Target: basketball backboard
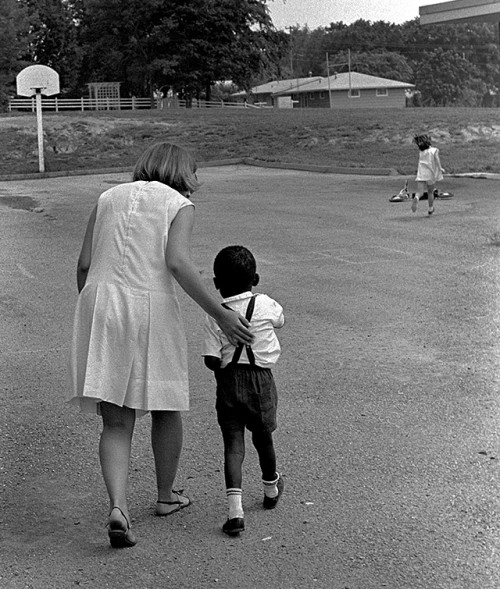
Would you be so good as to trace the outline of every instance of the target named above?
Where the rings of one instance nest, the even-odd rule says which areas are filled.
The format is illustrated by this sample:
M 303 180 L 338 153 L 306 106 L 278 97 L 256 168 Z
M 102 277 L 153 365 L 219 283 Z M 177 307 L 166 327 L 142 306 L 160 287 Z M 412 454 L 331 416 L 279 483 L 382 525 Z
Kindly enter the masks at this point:
M 60 93 L 59 80 L 59 76 L 57 72 L 48 66 L 40 65 L 33 65 L 25 68 L 18 74 L 16 79 L 17 85 L 17 94 L 21 96 L 32 96 L 39 92 L 43 95 L 50 96 Z

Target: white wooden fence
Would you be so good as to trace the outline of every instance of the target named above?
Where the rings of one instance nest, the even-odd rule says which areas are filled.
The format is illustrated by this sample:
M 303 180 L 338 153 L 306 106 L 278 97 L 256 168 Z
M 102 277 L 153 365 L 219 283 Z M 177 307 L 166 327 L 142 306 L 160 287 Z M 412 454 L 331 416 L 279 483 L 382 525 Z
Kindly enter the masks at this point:
M 42 98 L 42 109 L 58 112 L 62 110 L 117 110 L 151 108 L 151 100 L 148 98 L 141 98 L 99 99 L 86 98 L 70 99 L 63 99 L 57 98 Z M 30 110 L 34 112 L 36 108 L 35 98 L 15 98 L 9 100 L 9 111 L 18 110 Z
M 186 108 L 186 100 L 171 99 L 152 100 L 149 98 L 143 98 L 95 99 L 89 98 L 67 99 L 62 99 L 57 98 L 42 98 L 42 109 L 57 112 L 64 110 L 120 110 L 155 109 Z M 193 99 L 191 102 L 191 108 L 273 108 L 264 103 L 252 104 L 244 102 L 205 101 Z M 23 110 L 36 111 L 36 104 L 34 96 L 33 98 L 14 98 L 9 100 L 9 112 Z

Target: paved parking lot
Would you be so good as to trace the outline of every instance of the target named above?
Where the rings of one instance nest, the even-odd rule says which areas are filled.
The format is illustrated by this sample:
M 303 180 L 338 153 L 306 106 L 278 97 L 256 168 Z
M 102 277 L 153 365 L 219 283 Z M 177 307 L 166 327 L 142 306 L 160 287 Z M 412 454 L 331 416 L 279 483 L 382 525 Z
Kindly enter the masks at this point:
M 214 414 L 214 382 L 199 357 L 202 314 L 183 294 L 181 298 L 190 348 L 191 410 L 185 419 L 185 443 L 178 484 L 193 500 L 193 506 L 165 520 L 153 517 L 155 489 L 147 417 L 138 422 L 132 461 L 130 504 L 139 543 L 133 550 L 113 551 L 108 546 L 105 528 L 107 502 L 97 457 L 99 419 L 82 416 L 64 404 L 66 356 L 76 295 L 75 266 L 88 216 L 100 191 L 128 178 L 125 174 L 0 182 L 0 447 L 1 553 L 0 586 L 11 589 L 84 587 L 95 588 L 218 587 L 222 588 L 435 589 L 492 589 L 500 587 L 499 416 L 499 302 L 500 206 L 498 181 L 449 178 L 442 186 L 456 195 L 436 203 L 436 213 L 429 218 L 424 201 L 414 215 L 407 204 L 388 201 L 403 185 L 401 178 L 336 175 L 230 166 L 199 170 L 204 186 L 194 197 L 198 216 L 192 254 L 210 284 L 212 256 L 223 246 L 239 242 L 255 252 L 261 277 L 259 288 L 283 303 L 288 323 L 280 334 L 284 354 L 275 372 L 280 398 L 277 452 L 287 488 L 278 509 L 270 513 L 260 510 L 261 490 L 255 453 L 249 449 L 244 468 L 244 496 L 247 531 L 238 539 L 224 538 L 219 529 L 225 518 L 221 444 Z

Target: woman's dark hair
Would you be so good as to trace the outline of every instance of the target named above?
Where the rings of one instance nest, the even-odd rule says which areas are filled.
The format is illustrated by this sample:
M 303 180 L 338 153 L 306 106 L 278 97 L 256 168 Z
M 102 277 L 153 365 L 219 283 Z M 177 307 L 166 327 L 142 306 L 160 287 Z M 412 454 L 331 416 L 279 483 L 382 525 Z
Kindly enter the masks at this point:
M 244 289 L 252 286 L 256 273 L 256 261 L 253 255 L 245 246 L 234 245 L 226 247 L 219 252 L 215 258 L 213 268 L 215 277 L 220 285 L 229 285 L 239 288 Z
M 421 135 L 417 135 L 414 137 L 414 141 L 420 150 L 423 151 L 427 149 L 431 146 L 431 140 L 428 134 L 423 134 Z
M 182 148 L 166 142 L 162 142 L 151 146 L 140 156 L 133 170 L 133 181 L 141 180 L 148 181 L 157 181 L 167 185 L 181 193 L 192 193 L 201 186 L 196 177 L 196 164 L 191 154 Z

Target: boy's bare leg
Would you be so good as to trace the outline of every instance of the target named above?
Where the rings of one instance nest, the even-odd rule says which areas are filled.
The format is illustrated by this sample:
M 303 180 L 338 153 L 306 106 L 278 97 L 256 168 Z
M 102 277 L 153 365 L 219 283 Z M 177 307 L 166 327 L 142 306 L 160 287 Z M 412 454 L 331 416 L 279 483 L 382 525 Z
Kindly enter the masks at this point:
M 223 532 L 229 535 L 237 535 L 245 529 L 244 522 L 244 514 L 242 502 L 242 466 L 245 454 L 244 426 L 241 430 L 223 431 L 225 470 L 226 493 L 228 509 L 228 519 L 222 528 Z
M 277 475 L 276 470 L 276 458 L 273 440 L 271 432 L 253 432 L 252 439 L 253 444 L 258 454 L 263 480 L 270 481 L 275 479 Z
M 267 509 L 274 509 L 276 506 L 284 488 L 284 483 L 283 479 L 276 469 L 276 458 L 272 434 L 271 432 L 253 432 L 253 443 L 258 453 L 262 474 L 262 480 L 264 491 L 264 498 L 263 507 Z
M 242 488 L 242 467 L 245 455 L 245 450 L 244 429 L 236 431 L 234 430 L 222 432 L 224 444 L 224 458 L 225 464 L 224 468 L 226 488 Z

